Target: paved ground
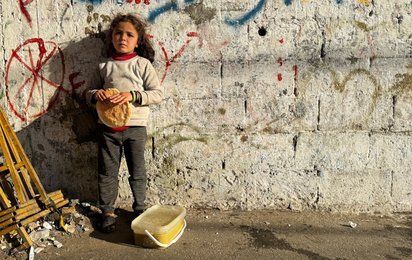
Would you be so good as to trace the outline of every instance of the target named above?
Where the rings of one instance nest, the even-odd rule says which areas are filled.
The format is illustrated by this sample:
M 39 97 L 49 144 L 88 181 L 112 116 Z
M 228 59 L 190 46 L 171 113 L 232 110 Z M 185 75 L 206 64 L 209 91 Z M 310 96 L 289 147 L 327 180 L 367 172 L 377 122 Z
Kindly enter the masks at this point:
M 175 244 L 165 249 L 150 249 L 138 247 L 133 244 L 133 234 L 129 227 L 130 212 L 121 210 L 119 217 L 118 230 L 112 234 L 104 234 L 92 229 L 87 232 L 68 235 L 61 233 L 55 238 L 64 244 L 61 248 L 50 246 L 36 255 L 34 259 L 196 259 L 412 259 L 412 214 L 401 214 L 388 217 L 381 217 L 361 215 L 344 215 L 320 213 L 303 213 L 276 211 L 253 211 L 247 212 L 233 211 L 195 210 L 189 209 L 186 218 L 188 225 L 183 235 Z M 27 255 L 21 254 L 9 259 L 20 258 L 27 259 Z

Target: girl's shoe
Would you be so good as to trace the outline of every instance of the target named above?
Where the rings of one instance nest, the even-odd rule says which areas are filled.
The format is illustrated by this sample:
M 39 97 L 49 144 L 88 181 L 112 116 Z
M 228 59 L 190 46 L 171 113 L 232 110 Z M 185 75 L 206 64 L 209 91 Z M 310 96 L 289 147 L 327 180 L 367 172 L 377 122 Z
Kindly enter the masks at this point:
M 117 216 L 113 213 L 106 213 L 102 216 L 102 220 L 99 227 L 100 227 L 100 230 L 105 233 L 110 233 L 115 231 L 116 227 L 116 218 Z

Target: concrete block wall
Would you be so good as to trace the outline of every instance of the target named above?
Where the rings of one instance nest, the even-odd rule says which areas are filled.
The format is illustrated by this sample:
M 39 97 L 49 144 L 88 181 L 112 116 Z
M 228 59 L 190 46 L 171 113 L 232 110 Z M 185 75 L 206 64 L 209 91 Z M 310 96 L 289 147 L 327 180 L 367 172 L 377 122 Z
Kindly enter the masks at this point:
M 155 66 L 165 89 L 165 99 L 161 105 L 153 107 L 146 154 L 149 177 L 147 204 L 178 204 L 189 207 L 260 209 L 326 210 L 344 212 L 392 213 L 412 211 L 412 29 L 412 3 L 408 0 L 391 1 L 375 0 L 218 0 L 153 0 L 149 1 L 109 0 L 34 0 L 30 1 L 15 0 L 0 2 L 0 102 L 47 191 L 62 189 L 66 196 L 83 200 L 97 200 L 97 166 L 94 116 L 85 105 L 82 94 L 96 82 L 98 62 L 103 60 L 104 32 L 115 13 L 132 12 L 148 19 L 156 56 Z M 127 169 L 123 161 L 119 176 L 120 186 L 118 206 L 131 204 L 131 194 L 127 181 Z

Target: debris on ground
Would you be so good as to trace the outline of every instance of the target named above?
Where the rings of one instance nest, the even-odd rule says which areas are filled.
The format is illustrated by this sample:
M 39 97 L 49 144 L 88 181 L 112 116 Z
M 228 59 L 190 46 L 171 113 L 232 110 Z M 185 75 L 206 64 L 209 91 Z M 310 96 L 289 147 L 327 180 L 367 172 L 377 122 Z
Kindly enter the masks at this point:
M 34 222 L 27 224 L 26 229 L 33 244 L 31 247 L 26 250 L 20 250 L 16 247 L 20 242 L 15 240 L 20 238 L 13 231 L 0 237 L 0 258 L 6 258 L 1 255 L 24 259 L 34 260 L 36 255 L 37 254 L 51 246 L 58 248 L 62 248 L 64 245 L 56 239 L 56 236 L 74 236 L 81 233 L 93 230 L 93 224 L 101 214 L 101 210 L 95 206 L 88 202 L 79 202 L 79 200 L 70 200 L 70 203 L 66 206 L 61 208 L 61 218 L 59 213 L 54 212 L 45 216 Z M 61 227 L 62 223 L 58 223 L 63 219 L 63 227 Z
M 349 221 L 348 226 L 352 228 L 356 228 L 357 226 L 357 224 L 351 221 Z

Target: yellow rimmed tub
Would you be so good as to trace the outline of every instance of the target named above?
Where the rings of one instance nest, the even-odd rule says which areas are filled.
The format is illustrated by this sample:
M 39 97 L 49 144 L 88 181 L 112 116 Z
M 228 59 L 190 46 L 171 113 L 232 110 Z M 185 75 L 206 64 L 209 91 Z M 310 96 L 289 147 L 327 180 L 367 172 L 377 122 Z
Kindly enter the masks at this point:
M 138 217 L 132 221 L 131 228 L 134 234 L 134 240 L 135 244 L 143 247 L 156 248 L 167 248 L 178 240 L 183 233 L 186 226 L 185 215 L 186 217 L 186 211 L 182 206 L 160 205 L 156 205 L 151 207 Z

